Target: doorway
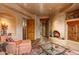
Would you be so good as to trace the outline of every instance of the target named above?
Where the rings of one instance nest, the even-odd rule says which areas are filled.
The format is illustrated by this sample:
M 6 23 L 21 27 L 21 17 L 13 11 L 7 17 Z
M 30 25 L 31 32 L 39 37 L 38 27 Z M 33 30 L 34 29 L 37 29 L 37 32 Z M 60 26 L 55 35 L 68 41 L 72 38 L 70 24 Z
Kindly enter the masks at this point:
M 47 18 L 43 19 L 40 19 L 41 25 L 41 33 L 42 37 L 47 37 L 48 39 L 49 35 L 49 19 Z

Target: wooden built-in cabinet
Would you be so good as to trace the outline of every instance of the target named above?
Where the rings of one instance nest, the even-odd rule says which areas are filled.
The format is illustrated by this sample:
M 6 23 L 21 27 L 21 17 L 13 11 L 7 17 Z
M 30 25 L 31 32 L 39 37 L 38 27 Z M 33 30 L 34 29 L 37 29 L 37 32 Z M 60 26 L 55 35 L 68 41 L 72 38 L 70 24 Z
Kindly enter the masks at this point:
M 67 22 L 68 30 L 68 39 L 71 40 L 79 42 L 79 20 L 75 21 L 71 21 Z

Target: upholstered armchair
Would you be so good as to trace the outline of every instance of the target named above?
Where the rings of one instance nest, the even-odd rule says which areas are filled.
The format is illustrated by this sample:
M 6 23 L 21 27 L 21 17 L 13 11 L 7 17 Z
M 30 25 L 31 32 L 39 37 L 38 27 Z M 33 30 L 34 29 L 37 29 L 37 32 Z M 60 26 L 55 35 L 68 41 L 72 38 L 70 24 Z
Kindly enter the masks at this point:
M 19 44 L 18 49 L 18 53 L 19 55 L 26 54 L 30 54 L 31 52 L 32 46 L 31 45 L 31 41 L 29 40 L 24 40 L 24 42 L 23 40 L 21 44 Z
M 8 44 L 6 48 L 6 52 L 9 54 L 18 55 L 26 54 L 30 54 L 31 50 L 31 41 L 29 40 L 20 40 L 18 41 L 12 42 L 8 42 Z
M 17 53 L 17 47 L 15 42 L 7 42 L 8 44 L 6 47 L 6 53 L 8 54 L 12 54 L 16 55 Z

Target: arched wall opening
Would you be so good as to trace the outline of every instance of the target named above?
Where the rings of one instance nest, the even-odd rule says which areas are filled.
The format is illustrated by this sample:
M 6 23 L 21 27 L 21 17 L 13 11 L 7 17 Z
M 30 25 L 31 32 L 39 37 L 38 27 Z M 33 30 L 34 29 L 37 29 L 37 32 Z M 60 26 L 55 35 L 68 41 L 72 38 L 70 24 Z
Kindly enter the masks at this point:
M 3 24 L 7 26 L 7 34 L 9 33 L 13 33 L 12 34 L 13 39 L 16 35 L 16 18 L 13 14 L 5 13 L 0 13 L 0 36 L 1 34 L 1 25 Z

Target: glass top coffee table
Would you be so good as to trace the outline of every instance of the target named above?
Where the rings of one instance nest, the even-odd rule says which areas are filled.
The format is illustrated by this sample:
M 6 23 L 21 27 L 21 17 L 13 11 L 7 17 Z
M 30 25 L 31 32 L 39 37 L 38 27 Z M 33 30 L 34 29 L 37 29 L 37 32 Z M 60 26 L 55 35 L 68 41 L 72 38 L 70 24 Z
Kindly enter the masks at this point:
M 50 44 L 45 44 L 47 45 L 40 45 L 41 49 L 42 47 L 43 52 L 44 52 L 48 55 L 63 55 L 65 51 L 65 48 L 60 46 L 56 47 L 57 48 L 53 48 Z

